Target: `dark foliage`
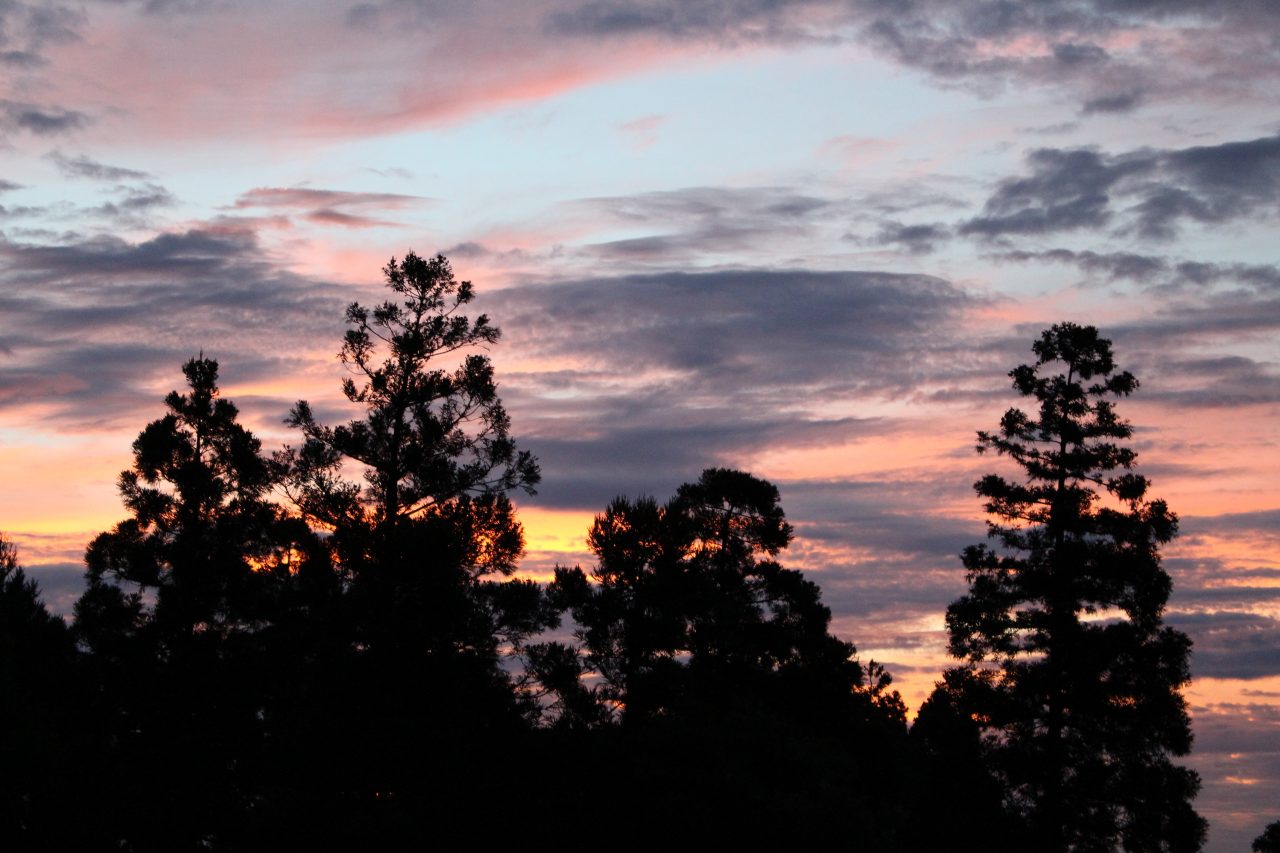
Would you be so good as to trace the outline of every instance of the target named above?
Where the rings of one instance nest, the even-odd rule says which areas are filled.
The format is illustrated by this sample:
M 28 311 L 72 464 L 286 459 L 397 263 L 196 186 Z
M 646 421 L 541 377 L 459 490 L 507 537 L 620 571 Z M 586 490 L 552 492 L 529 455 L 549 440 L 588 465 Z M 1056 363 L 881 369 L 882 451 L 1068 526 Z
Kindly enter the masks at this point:
M 1176 517 L 1147 491 L 1110 400 L 1138 387 L 1092 328 L 1054 326 L 1035 345 L 1036 363 L 1012 371 L 1015 388 L 1039 403 L 1034 415 L 1014 409 L 978 445 L 1010 457 L 1023 471 L 1017 482 L 992 475 L 979 482 L 997 544 L 965 551 L 971 591 L 948 609 L 951 650 L 964 664 L 948 671 L 907 734 L 905 709 L 885 670 L 830 632 L 831 615 L 815 582 L 777 561 L 794 537 L 773 484 L 740 471 L 712 467 L 667 500 L 616 498 L 589 533 L 594 569 L 559 568 L 549 587 L 513 576 L 524 540 L 509 492 L 539 483 L 537 461 L 514 443 L 485 349 L 500 339 L 489 319 L 461 314 L 474 295 L 443 259 L 410 255 L 383 270 L 393 301 L 347 308 L 343 393 L 358 414 L 345 425 L 323 426 L 303 401 L 289 415 L 303 442 L 268 458 L 218 388 L 218 363 L 200 356 L 183 366 L 188 391 L 168 394 L 163 416 L 142 429 L 118 486 L 129 516 L 87 547 L 87 586 L 70 629 L 46 610 L 11 545 L 0 537 L 0 848 L 146 851 L 544 847 L 811 849 L 833 845 L 871 851 L 1198 850 L 1205 826 L 1189 805 L 1199 780 L 1169 760 L 1191 746 L 1184 700 L 1189 640 L 1160 622 L 1170 588 L 1158 551 L 1176 533 Z M 573 642 L 545 641 L 565 613 L 573 619 Z M 1279 822 L 1254 841 L 1255 853 L 1276 849 Z
M 1178 521 L 1163 501 L 1147 496 L 1148 480 L 1132 470 L 1137 454 L 1123 443 L 1133 429 L 1115 413 L 1112 398 L 1129 395 L 1139 384 L 1131 374 L 1115 370 L 1110 345 L 1095 329 L 1067 323 L 1047 329 L 1033 346 L 1036 362 L 1011 371 L 1014 388 L 1037 403 L 1034 413 L 1010 408 L 996 432 L 979 432 L 978 449 L 1009 457 L 1022 471 L 1019 481 L 989 474 L 974 486 L 993 518 L 988 528 L 998 547 L 972 546 L 962 554 L 971 590 L 947 609 L 951 653 L 966 663 L 951 671 L 930 704 L 957 704 L 977 725 L 982 756 L 1002 789 L 1008 812 L 1019 825 L 1024 850 L 1199 850 L 1205 824 L 1189 805 L 1200 784 L 1197 775 L 1170 760 L 1189 751 L 1192 737 L 1181 688 L 1188 682 L 1188 637 L 1161 624 L 1172 581 L 1160 565 L 1159 547 L 1175 535 Z M 963 736 L 961 749 L 973 749 L 971 737 Z
M 130 517 L 93 540 L 86 552 L 87 588 L 75 607 L 75 636 L 87 655 L 86 668 L 92 691 L 90 707 L 112 764 L 101 828 L 106 841 L 140 849 L 183 849 L 227 840 L 228 829 L 248 807 L 272 709 L 271 699 L 279 672 L 288 667 L 280 632 L 313 570 L 306 556 L 317 549 L 312 533 L 268 498 L 279 475 L 260 451 L 260 441 L 238 423 L 236 406 L 219 396 L 216 361 L 200 357 L 183 366 L 190 391 L 166 396 L 167 414 L 146 426 L 133 445 L 134 465 L 120 475 L 119 488 Z
M 739 471 L 710 468 L 663 506 L 650 499 L 617 499 L 596 520 L 588 540 L 599 561 L 590 578 L 580 569 L 559 569 L 550 590 L 554 601 L 567 608 L 577 623 L 578 649 L 551 643 L 531 649 L 531 666 L 549 692 L 549 713 L 556 725 L 609 752 L 620 764 L 622 789 L 648 800 L 649 833 L 678 835 L 715 828 L 717 837 L 738 842 L 817 843 L 858 833 L 870 849 L 901 849 L 894 761 L 905 747 L 905 709 L 881 666 L 857 662 L 854 647 L 828 633 L 830 614 L 815 583 L 773 559 L 792 539 L 774 485 Z
M 535 459 L 513 442 L 488 357 L 475 351 L 497 342 L 500 331 L 483 315 L 472 320 L 460 312 L 475 296 L 470 282 L 457 282 L 445 257 L 425 260 L 412 253 L 384 267 L 386 284 L 398 299 L 369 308 L 352 303 L 340 358 L 350 372 L 342 391 L 361 416 L 335 428 L 319 424 L 305 400 L 296 404 L 288 420 L 305 439 L 276 458 L 288 473 L 287 492 L 308 523 L 324 531 L 330 562 L 341 583 L 341 606 L 329 633 L 331 648 L 311 666 L 290 724 L 281 728 L 280 748 L 289 761 L 303 766 L 304 799 L 349 814 L 373 815 L 413 808 L 406 818 L 415 826 L 429 803 L 446 814 L 475 806 L 469 801 L 510 769 L 502 759 L 529 730 L 532 708 L 504 666 L 504 653 L 558 620 L 540 586 L 511 576 L 523 548 L 523 534 L 507 492 L 519 488 L 531 493 L 540 476 Z M 343 479 L 344 465 L 363 469 L 363 483 Z
M 63 810 L 88 759 L 80 733 L 84 721 L 80 715 L 77 670 L 73 643 L 63 621 L 50 614 L 40 599 L 38 587 L 19 564 L 17 553 L 12 543 L 0 535 L 0 769 L 0 849 L 22 849 L 32 838 L 55 839 L 73 845 L 84 840 L 64 819 Z
M 1280 821 L 1275 821 L 1268 825 L 1260 835 L 1254 839 L 1251 845 L 1252 853 L 1280 853 Z

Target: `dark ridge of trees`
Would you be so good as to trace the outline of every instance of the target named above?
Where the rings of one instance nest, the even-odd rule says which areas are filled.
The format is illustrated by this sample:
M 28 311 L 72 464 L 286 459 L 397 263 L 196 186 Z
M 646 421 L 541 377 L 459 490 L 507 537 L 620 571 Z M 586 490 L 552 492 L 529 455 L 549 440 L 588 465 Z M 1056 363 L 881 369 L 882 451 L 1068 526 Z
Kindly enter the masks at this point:
M 710 468 L 661 506 L 652 499 L 617 499 L 595 520 L 588 541 L 598 561 L 589 578 L 581 569 L 559 569 L 549 591 L 553 601 L 573 615 L 577 645 L 546 644 L 530 649 L 531 669 L 553 698 L 546 708 L 553 728 L 593 748 L 598 769 L 586 776 L 612 775 L 611 788 L 624 802 L 646 802 L 644 836 L 656 840 L 709 832 L 724 842 L 805 845 L 857 838 L 863 849 L 903 850 L 905 821 L 899 804 L 905 782 L 894 765 L 906 752 L 905 707 L 881 666 L 857 662 L 854 646 L 829 634 L 830 611 L 821 604 L 819 588 L 797 571 L 785 569 L 774 558 L 793 539 L 774 485 L 739 471 Z M 597 823 L 597 831 L 608 831 L 611 817 Z
M 1268 825 L 1260 835 L 1254 839 L 1251 845 L 1252 853 L 1280 853 L 1280 821 L 1274 821 Z
M 1189 680 L 1189 638 L 1161 622 L 1172 582 L 1161 566 L 1159 549 L 1177 533 L 1177 518 L 1162 500 L 1148 497 L 1148 480 L 1133 470 L 1137 454 L 1125 444 L 1133 428 L 1116 413 L 1113 400 L 1137 390 L 1137 379 L 1115 368 L 1110 343 L 1093 328 L 1064 322 L 1045 331 L 1032 347 L 1037 360 L 1010 371 L 1014 389 L 1034 402 L 1035 410 L 1008 409 L 996 432 L 978 432 L 978 452 L 993 450 L 1022 469 L 1020 480 L 989 474 L 974 485 L 991 517 L 988 534 L 997 546 L 974 545 L 962 554 L 971 589 L 947 609 L 950 654 L 964 662 L 949 671 L 922 714 L 923 734 L 967 718 L 975 722 L 942 752 L 981 761 L 1001 790 L 1018 848 L 1049 851 L 1140 850 L 1195 851 L 1204 843 L 1205 823 L 1190 806 L 1199 786 L 1198 776 L 1170 759 L 1190 752 L 1191 730 L 1181 689 Z M 932 712 L 955 708 L 951 721 L 937 721 Z
M 902 730 L 906 711 L 878 664 L 860 665 L 853 646 L 828 634 L 830 611 L 821 604 L 818 585 L 773 560 L 793 537 L 774 485 L 739 471 L 708 468 L 697 482 L 683 485 L 669 502 L 660 506 L 654 500 L 617 498 L 595 522 L 587 540 L 599 563 L 589 578 L 580 568 L 558 569 L 549 594 L 579 624 L 577 650 L 548 645 L 533 650 L 536 672 L 543 661 L 549 670 L 542 681 L 557 683 L 552 711 L 556 724 L 587 727 L 615 722 L 625 728 L 639 728 L 662 718 L 722 714 L 745 701 L 817 720 L 875 719 Z
M 16 851 L 31 836 L 50 837 L 48 829 L 58 824 L 58 804 L 74 790 L 68 781 L 81 773 L 84 758 L 73 738 L 83 722 L 77 711 L 81 698 L 74 645 L 63 621 L 50 614 L 41 601 L 38 586 L 21 567 L 14 544 L 0 534 L 0 847 Z M 62 839 L 74 842 L 75 838 L 59 833 Z
M 981 481 L 1004 552 L 975 547 L 964 555 L 974 588 L 948 612 L 953 648 L 967 663 L 948 671 L 912 726 L 887 671 L 829 632 L 831 615 L 815 582 L 779 561 L 794 536 L 775 485 L 741 471 L 710 467 L 667 500 L 617 497 L 596 519 L 588 536 L 595 566 L 560 569 L 546 586 L 513 576 L 525 542 L 509 493 L 537 487 L 538 462 L 514 440 L 486 351 L 501 335 L 487 317 L 464 315 L 475 291 L 443 259 L 407 255 L 382 270 L 393 297 L 372 308 L 351 304 L 340 353 L 351 420 L 326 426 L 303 400 L 288 415 L 301 441 L 268 456 L 218 389 L 218 362 L 200 355 L 182 366 L 187 388 L 165 397 L 163 414 L 140 432 L 119 486 L 127 517 L 87 546 L 85 587 L 69 627 L 48 612 L 10 545 L 0 537 L 0 839 L 2 848 L 150 851 L 521 846 L 578 849 L 622 846 L 810 849 L 833 844 L 865 851 L 1195 849 L 1203 826 L 1189 806 L 1196 779 L 1167 761 L 1190 745 L 1179 687 L 1186 681 L 1186 638 L 1159 625 L 1169 585 L 1157 555 L 1177 521 L 1132 472 L 1125 425 L 1101 397 L 1137 387 L 1129 374 L 1113 375 L 1109 347 L 1092 329 L 1057 325 L 1037 345 L 1038 364 L 1012 372 L 1018 387 L 1042 402 L 1039 419 L 1011 410 L 998 433 L 979 440 L 1023 465 L 1027 482 Z M 1078 607 L 1119 608 L 1125 618 L 1080 624 Z M 1067 375 L 1045 379 L 1037 371 L 1054 360 L 1069 363 Z M 1096 486 L 1115 494 L 1115 506 L 1094 503 Z M 1114 806 L 1083 800 L 1090 784 Z

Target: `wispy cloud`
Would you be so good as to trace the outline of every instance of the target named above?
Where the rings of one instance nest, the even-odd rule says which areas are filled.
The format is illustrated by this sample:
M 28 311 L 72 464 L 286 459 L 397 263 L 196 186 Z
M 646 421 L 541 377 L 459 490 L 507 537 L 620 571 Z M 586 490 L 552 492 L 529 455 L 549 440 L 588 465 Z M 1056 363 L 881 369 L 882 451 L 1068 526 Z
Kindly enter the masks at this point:
M 151 175 L 142 171 L 103 164 L 84 155 L 68 156 L 56 150 L 47 154 L 46 158 L 53 162 L 65 177 L 114 182 L 151 179 Z

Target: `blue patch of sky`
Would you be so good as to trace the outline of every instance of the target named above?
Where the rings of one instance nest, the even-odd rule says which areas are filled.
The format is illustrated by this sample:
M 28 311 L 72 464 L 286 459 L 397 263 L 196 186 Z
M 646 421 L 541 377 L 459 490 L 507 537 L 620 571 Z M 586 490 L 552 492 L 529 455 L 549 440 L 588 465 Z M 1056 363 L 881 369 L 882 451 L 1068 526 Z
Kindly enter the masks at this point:
M 331 166 L 343 163 L 353 177 L 365 168 L 404 168 L 416 177 L 405 182 L 409 190 L 445 199 L 451 214 L 478 225 L 532 219 L 556 202 L 580 198 L 707 186 L 767 186 L 812 173 L 819 150 L 826 140 L 845 135 L 890 139 L 939 112 L 954 93 L 942 93 L 836 48 L 823 48 L 796 54 L 725 53 L 712 60 L 587 86 L 536 102 L 508 107 L 443 128 L 355 141 L 331 152 Z M 651 116 L 662 119 L 647 131 L 627 132 L 622 126 Z M 388 181 L 366 172 L 360 181 L 385 189 Z

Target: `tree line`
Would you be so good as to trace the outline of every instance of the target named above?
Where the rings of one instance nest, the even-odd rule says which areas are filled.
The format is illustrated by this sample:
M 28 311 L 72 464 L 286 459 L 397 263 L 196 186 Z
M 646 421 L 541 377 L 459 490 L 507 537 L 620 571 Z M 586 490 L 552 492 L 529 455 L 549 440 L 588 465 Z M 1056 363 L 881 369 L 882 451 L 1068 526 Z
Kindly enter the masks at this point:
M 954 659 L 912 724 L 887 671 L 830 632 L 830 614 L 814 581 L 778 561 L 793 537 L 774 484 L 738 470 L 709 468 L 666 500 L 618 497 L 597 516 L 588 536 L 594 567 L 560 567 L 547 585 L 515 576 L 524 537 L 509 493 L 536 489 L 539 463 L 515 442 L 485 349 L 501 336 L 488 317 L 464 314 L 475 293 L 444 259 L 408 255 L 383 269 L 391 297 L 374 307 L 351 304 L 341 351 L 343 392 L 360 417 L 329 426 L 302 400 L 288 414 L 299 443 L 268 455 L 218 389 L 218 362 L 200 355 L 183 366 L 187 390 L 166 396 L 163 415 L 142 429 L 118 486 L 127 517 L 87 546 L 85 586 L 69 623 L 50 614 L 10 544 L 0 545 L 0 841 L 6 849 L 237 850 L 342 846 L 352 849 L 509 844 L 589 850 L 612 844 L 837 846 L 868 851 L 1196 851 L 1206 830 L 1191 804 L 1199 778 L 1171 760 L 1189 753 L 1192 735 L 1181 689 L 1188 681 L 1189 639 L 1161 622 L 1171 585 L 1158 550 L 1176 534 L 1177 517 L 1149 491 L 1113 402 L 1138 388 L 1094 328 L 1063 323 L 1044 331 L 1032 348 L 1036 360 L 1009 373 L 1033 410 L 1010 409 L 977 446 L 1010 459 L 1018 478 L 989 475 L 975 485 L 989 515 L 990 542 L 963 552 L 970 590 L 946 611 Z

